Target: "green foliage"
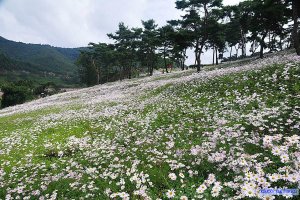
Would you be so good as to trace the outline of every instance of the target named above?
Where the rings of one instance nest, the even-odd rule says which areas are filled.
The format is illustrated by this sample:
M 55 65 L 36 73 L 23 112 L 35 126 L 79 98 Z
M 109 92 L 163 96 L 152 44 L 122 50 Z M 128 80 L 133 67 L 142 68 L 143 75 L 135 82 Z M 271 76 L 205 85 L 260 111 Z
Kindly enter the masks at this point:
M 120 23 L 119 25 L 119 29 L 113 34 L 108 34 L 109 38 L 114 40 L 115 42 L 116 43 L 112 46 L 115 51 L 115 60 L 114 64 L 120 68 L 120 79 L 127 78 L 131 79 L 133 75 L 133 71 L 135 70 L 138 65 L 138 49 L 140 44 L 142 29 L 138 28 L 131 28 L 127 27 L 124 23 Z
M 279 0 L 272 1 L 268 0 L 260 1 L 262 0 L 254 0 L 250 1 L 246 1 L 239 4 L 243 9 L 245 14 L 243 19 L 247 18 L 248 22 L 248 29 L 251 33 L 251 38 L 257 41 L 260 45 L 260 57 L 263 57 L 264 50 L 267 46 L 265 40 L 269 33 L 273 33 L 274 36 L 279 35 L 283 31 L 284 27 L 283 27 L 288 21 L 288 16 L 286 16 L 287 10 L 288 9 L 286 4 Z
M 21 104 L 34 98 L 31 87 L 32 87 L 32 83 L 27 81 L 21 81 L 15 84 L 11 84 L 7 85 L 2 88 L 2 92 L 4 93 L 1 100 L 1 107 L 3 108 L 19 104 Z
M 166 46 L 166 37 L 164 41 L 159 39 L 159 35 L 160 33 L 154 20 L 149 20 L 147 21 L 143 21 L 143 28 L 129 28 L 123 23 L 119 23 L 119 29 L 114 33 L 108 34 L 108 37 L 114 40 L 115 44 L 98 43 L 100 44 L 90 43 L 89 50 L 82 51 L 77 63 L 79 67 L 79 72 L 82 82 L 89 86 L 123 79 L 127 78 L 130 79 L 134 77 L 138 77 L 141 73 L 147 72 L 151 77 L 154 69 L 158 69 L 158 66 L 166 65 L 167 60 L 171 59 L 164 54 L 164 62 L 157 51 L 158 47 L 161 42 Z
M 269 49 L 272 52 L 284 49 L 284 46 L 288 47 L 291 40 L 291 31 L 285 28 L 291 16 L 291 2 L 295 3 L 294 1 L 248 0 L 233 6 L 222 6 L 222 0 L 176 0 L 176 8 L 185 11 L 185 15 L 179 20 L 174 20 L 168 21 L 168 24 L 159 28 L 153 19 L 142 21 L 143 28 L 130 28 L 122 22 L 119 25 L 118 30 L 114 33 L 108 34 L 109 38 L 115 40 L 114 44 L 107 44 L 101 43 L 97 44 L 91 43 L 90 49 L 82 51 L 80 58 L 78 59 L 79 71 L 82 82 L 90 86 L 120 79 L 136 77 L 141 73 L 146 72 L 151 76 L 154 69 L 157 69 L 163 65 L 167 73 L 168 71 L 168 65 L 175 62 L 183 71 L 186 67 L 184 62 L 187 58 L 186 52 L 188 48 L 193 48 L 195 53 L 195 66 L 198 73 L 201 68 L 201 56 L 205 50 L 213 49 L 214 59 L 218 65 L 219 59 L 226 61 L 234 60 L 247 57 L 247 43 L 251 41 L 251 48 L 252 56 L 257 56 L 256 50 L 260 47 L 259 56 L 263 57 L 265 49 Z M 226 46 L 230 48 L 230 58 L 223 58 L 223 54 L 226 50 Z M 73 59 L 74 52 L 66 55 Z M 235 55 L 233 59 L 232 53 L 233 47 L 235 50 Z M 240 48 L 242 52 L 241 56 L 238 55 Z M 64 49 L 59 50 L 64 54 Z
M 1 90 L 3 94 L 2 98 L 0 98 L 1 104 L 0 102 L 1 108 L 12 106 L 19 104 L 22 104 L 28 101 L 41 97 L 51 96 L 60 92 L 60 90 L 59 86 L 52 82 L 50 82 L 36 86 L 36 85 L 37 84 L 32 81 L 25 80 L 21 80 L 17 82 L 4 83 L 0 84 Z
M 42 69 L 38 66 L 33 64 L 20 61 L 15 60 L 9 57 L 2 53 L 0 53 L 0 75 L 4 74 L 9 73 L 12 71 L 18 71 L 25 70 L 31 73 L 37 73 Z
M 82 52 L 77 62 L 79 67 L 79 72 L 81 80 L 81 82 L 87 84 L 88 86 L 92 86 L 98 84 L 99 82 L 97 71 L 95 64 L 93 64 L 92 56 L 87 52 Z
M 30 79 L 37 75 L 37 76 L 44 77 L 45 80 L 50 78 L 58 81 L 56 83 L 61 82 L 65 85 L 75 84 L 78 83 L 77 78 L 77 68 L 74 62 L 78 58 L 80 49 L 62 48 L 58 48 L 47 45 L 29 44 L 18 42 L 10 41 L 0 37 L 0 79 L 3 78 L 2 75 L 13 75 L 15 81 L 21 79 L 26 79 L 25 76 L 30 76 Z
M 291 38 L 291 30 L 285 29 L 291 16 L 291 1 L 294 7 L 298 8 L 298 4 L 290 0 L 285 1 L 277 0 L 273 1 L 269 0 L 250 0 L 241 2 L 237 5 L 231 6 L 223 6 L 222 0 L 176 0 L 176 8 L 186 12 L 180 20 L 170 20 L 166 26 L 159 27 L 153 19 L 142 21 L 142 28 L 130 28 L 122 22 L 119 25 L 118 30 L 114 33 L 108 34 L 109 38 L 114 40 L 114 45 L 104 44 L 92 44 L 91 49 L 82 53 L 81 57 L 78 62 L 80 67 L 80 74 L 82 82 L 88 85 L 94 85 L 118 79 L 131 78 L 139 75 L 140 73 L 147 72 L 149 76 L 153 75 L 153 70 L 163 66 L 168 73 L 168 65 L 174 63 L 183 70 L 187 68 L 184 63 L 187 58 L 186 52 L 188 48 L 193 48 L 195 55 L 195 65 L 193 65 L 199 73 L 202 66 L 201 55 L 209 49 L 213 50 L 214 61 L 218 64 L 220 59 L 227 61 L 239 59 L 247 57 L 247 43 L 251 43 L 250 53 L 251 51 L 253 56 L 258 56 L 256 50 L 260 47 L 259 55 L 262 58 L 267 48 L 271 52 L 281 50 L 290 46 Z M 230 58 L 223 58 L 223 53 L 227 51 L 226 47 L 230 48 Z M 233 47 L 236 52 L 233 57 Z M 239 57 L 240 48 L 243 51 Z
M 141 44 L 140 48 L 141 54 L 141 60 L 144 66 L 148 67 L 148 72 L 151 77 L 153 75 L 153 71 L 158 60 L 158 57 L 156 53 L 156 50 L 159 45 L 160 42 L 158 38 L 159 36 L 159 31 L 157 30 L 157 26 L 158 26 L 153 19 L 151 19 L 147 21 L 142 21 L 143 27 L 143 31 L 141 37 Z
M 187 13 L 183 18 L 181 22 L 182 26 L 189 31 L 192 37 L 191 38 L 192 45 L 195 50 L 195 55 L 197 66 L 197 72 L 199 72 L 201 67 L 201 55 L 204 49 L 209 43 L 210 27 L 210 23 L 209 23 L 212 19 L 214 14 L 222 5 L 222 0 L 189 0 L 191 1 L 183 0 L 177 0 L 176 3 L 176 8 L 186 11 Z

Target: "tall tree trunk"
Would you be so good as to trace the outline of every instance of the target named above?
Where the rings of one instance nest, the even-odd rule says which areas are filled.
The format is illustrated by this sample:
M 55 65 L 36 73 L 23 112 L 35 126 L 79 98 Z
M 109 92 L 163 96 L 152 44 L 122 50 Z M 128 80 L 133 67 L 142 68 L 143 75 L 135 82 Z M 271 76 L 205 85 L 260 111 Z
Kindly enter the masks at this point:
M 197 66 L 198 56 L 198 52 L 195 51 L 195 64 L 193 65 Z
M 147 59 L 147 63 L 149 76 L 152 76 L 153 75 L 152 66 L 152 59 L 151 55 L 149 55 L 150 54 L 148 51 L 148 55 L 146 58 Z
M 201 54 L 197 56 L 197 72 L 199 73 L 201 70 L 201 60 L 200 56 Z
M 242 52 L 242 57 L 245 56 L 245 46 L 244 45 L 246 44 L 243 43 L 241 48 Z
M 180 67 L 183 72 L 184 68 L 184 52 L 181 52 L 180 56 L 181 54 L 181 58 L 178 60 L 180 60 L 179 65 L 180 63 Z
M 204 32 L 204 36 L 198 44 L 202 45 L 201 46 L 199 52 L 199 54 L 197 60 L 197 72 L 199 73 L 201 70 L 201 55 L 206 42 L 207 42 L 208 36 L 207 26 L 208 24 L 208 15 L 209 15 L 208 11 L 208 7 L 207 3 L 205 3 L 203 4 L 204 12 L 204 27 L 203 25 Z
M 264 41 L 267 35 L 267 33 L 266 33 L 264 34 L 263 35 L 260 42 L 260 58 L 262 59 L 264 56 L 264 51 L 263 53 L 265 45 L 265 41 Z
M 129 66 L 128 71 L 128 78 L 131 79 L 132 79 L 132 66 Z
M 272 45 L 271 32 L 269 34 L 269 45 L 268 46 L 270 47 L 267 47 L 271 50 L 269 51 L 272 51 Z
M 263 44 L 261 44 L 260 51 L 260 58 L 262 59 L 264 56 L 263 52 L 264 50 Z
M 166 73 L 170 73 L 168 71 L 168 68 L 166 58 L 166 47 L 164 47 L 164 62 Z
M 213 66 L 215 63 L 215 47 L 213 47 Z
M 195 48 L 195 64 L 197 67 L 197 72 L 201 71 L 200 70 L 199 68 L 198 70 L 198 59 L 199 55 L 198 55 L 200 51 L 199 50 L 199 41 L 197 40 Z
M 201 70 L 201 54 L 203 47 L 202 45 L 201 48 L 200 48 L 198 53 L 197 54 L 197 59 L 196 57 L 197 63 L 197 72 L 199 73 Z
M 298 20 L 298 10 L 297 6 L 299 2 L 297 1 L 299 0 L 294 0 L 292 1 L 293 15 L 293 19 L 294 23 L 293 30 L 293 34 L 294 46 L 296 50 L 297 55 L 299 55 L 300 57 L 300 51 L 299 36 L 298 29 L 299 25 Z
M 246 56 L 246 45 L 245 36 L 243 31 L 241 28 L 241 32 L 242 46 L 242 56 Z
M 279 46 L 281 52 L 283 50 L 282 37 L 281 35 L 280 37 Z
M 182 66 L 182 61 L 183 63 L 182 59 L 180 59 L 179 64 L 180 67 L 183 72 L 184 68 Z
M 151 63 L 149 66 L 149 75 L 152 76 L 153 76 L 153 68 Z
M 182 66 L 183 70 L 185 68 L 186 54 L 187 49 L 184 49 L 183 53 Z M 187 71 L 187 68 L 186 69 Z
M 201 54 L 204 47 L 204 45 L 201 45 L 201 46 L 198 53 L 197 60 L 197 72 L 199 73 L 201 70 Z
M 219 64 L 218 59 L 218 49 L 217 48 L 215 49 L 216 55 L 216 65 L 218 65 Z

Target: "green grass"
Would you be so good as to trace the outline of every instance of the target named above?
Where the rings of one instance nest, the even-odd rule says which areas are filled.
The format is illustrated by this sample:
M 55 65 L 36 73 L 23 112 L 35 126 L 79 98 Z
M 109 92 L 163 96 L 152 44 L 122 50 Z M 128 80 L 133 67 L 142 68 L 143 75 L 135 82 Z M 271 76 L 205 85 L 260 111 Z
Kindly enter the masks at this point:
M 264 168 L 265 173 L 277 173 L 279 167 L 285 166 L 278 157 L 271 154 L 270 150 L 264 148 L 260 138 L 258 143 L 251 140 L 252 136 L 262 138 L 266 135 L 274 135 L 279 132 L 286 136 L 299 135 L 299 130 L 293 128 L 285 123 L 292 115 L 296 107 L 300 104 L 300 100 L 296 95 L 300 95 L 299 66 L 291 68 L 289 80 L 285 80 L 282 75 L 285 65 L 274 65 L 265 69 L 223 76 L 206 81 L 195 81 L 179 84 L 168 84 L 143 94 L 133 103 L 122 103 L 129 107 L 112 116 L 99 116 L 98 118 L 73 120 L 60 123 L 54 120 L 52 126 L 47 127 L 45 122 L 40 123 L 41 117 L 62 112 L 69 109 L 57 107 L 4 117 L 0 117 L 0 139 L 7 138 L 13 138 L 19 142 L 11 141 L 14 146 L 9 153 L 0 156 L 1 163 L 0 167 L 8 174 L 4 176 L 5 187 L 0 190 L 0 199 L 5 197 L 7 188 L 17 188 L 21 182 L 27 183 L 26 187 L 29 192 L 39 188 L 44 184 L 43 178 L 60 174 L 64 177 L 50 182 L 45 190 L 40 193 L 44 195 L 50 195 L 57 191 L 58 199 L 77 199 L 81 197 L 87 199 L 109 199 L 104 192 L 108 187 L 114 192 L 120 191 L 120 186 L 116 183 L 123 177 L 127 185 L 125 191 L 131 195 L 132 199 L 142 199 L 132 193 L 136 190 L 136 183 L 129 178 L 126 174 L 133 166 L 135 159 L 140 163 L 134 168 L 137 172 L 149 175 L 149 181 L 144 184 L 149 187 L 148 196 L 154 199 L 158 198 L 167 199 L 165 193 L 170 189 L 176 190 L 176 198 L 185 195 L 191 198 L 197 195 L 195 191 L 197 187 L 205 181 L 210 173 L 214 173 L 221 183 L 233 181 L 237 176 L 245 176 L 244 171 L 236 171 L 229 168 L 229 164 L 223 167 L 218 163 L 210 161 L 208 155 L 217 152 L 224 151 L 234 159 L 239 159 L 238 153 L 243 153 L 251 155 L 257 155 L 256 162 L 264 162 L 263 157 L 267 157 L 275 162 Z M 248 115 L 255 116 L 255 110 L 259 111 L 280 108 L 275 115 L 259 115 L 269 129 L 261 130 L 249 121 Z M 221 199 L 236 195 L 236 190 L 223 185 L 222 193 L 224 197 L 213 198 L 210 193 L 210 186 L 201 198 L 212 199 Z M 202 155 L 191 155 L 191 149 L 197 145 L 204 146 L 207 142 L 207 151 Z M 184 174 L 183 182 L 170 180 L 168 176 L 170 172 Z M 98 105 L 97 112 L 101 112 L 105 108 L 118 106 L 114 101 L 105 105 Z M 243 127 L 245 135 L 226 137 L 229 132 L 237 132 Z M 96 167 L 99 173 L 93 174 L 84 173 L 86 169 Z M 172 169 L 171 161 L 177 161 L 176 165 L 181 164 L 190 168 L 180 167 Z M 80 178 L 70 177 L 66 178 L 69 171 L 80 174 Z M 118 179 L 112 179 L 104 174 L 116 172 Z M 214 148 L 211 137 L 217 132 L 221 133 L 216 139 Z M 70 144 L 70 137 L 75 137 L 79 139 L 78 143 Z M 275 83 L 270 79 L 275 73 L 279 76 Z M 75 106 L 71 109 L 80 111 L 84 106 Z M 174 143 L 172 147 L 168 149 L 167 145 L 171 139 Z M 238 98 L 249 99 L 244 103 L 239 103 Z M 278 183 L 278 186 L 295 186 L 285 183 Z M 0 150 L 7 148 L 7 144 L 0 144 Z M 270 132 L 271 128 L 278 128 L 278 132 Z M 150 101 L 142 107 L 137 106 L 146 101 Z M 26 182 L 25 178 L 32 179 L 32 183 Z M 224 120 L 223 124 L 216 123 L 220 119 Z M 188 170 L 198 173 L 189 175 Z M 79 186 L 70 187 L 77 182 Z M 256 160 L 249 160 L 253 165 Z M 51 148 L 44 145 L 50 143 Z M 38 126 L 36 132 L 33 126 Z M 256 170 L 250 166 L 250 171 Z M 13 193 L 14 198 L 19 195 Z M 151 188 L 149 182 L 153 184 Z

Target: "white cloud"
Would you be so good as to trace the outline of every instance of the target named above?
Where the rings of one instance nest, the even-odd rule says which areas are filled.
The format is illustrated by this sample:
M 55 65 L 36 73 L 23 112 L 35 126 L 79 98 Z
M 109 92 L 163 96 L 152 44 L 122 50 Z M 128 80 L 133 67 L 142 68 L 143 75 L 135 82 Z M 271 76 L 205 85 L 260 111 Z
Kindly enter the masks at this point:
M 0 0 L 0 24 L 1 30 L 0 35 L 8 39 L 30 43 L 38 43 L 49 44 L 54 46 L 73 47 L 85 46 L 90 42 L 108 42 L 107 33 L 114 32 L 117 28 L 119 22 L 123 22 L 130 27 L 141 27 L 141 20 L 154 19 L 160 25 L 165 24 L 167 20 L 179 18 L 181 12 L 175 8 L 175 0 L 83 0 Z M 225 0 L 225 3 L 231 3 L 239 1 Z
M 175 3 L 171 0 L 112 0 L 108 1 L 104 0 L 28 0 L 5 0 L 0 6 L 0 19 L 1 35 L 9 39 L 26 42 L 41 43 L 48 43 L 52 45 L 72 47 L 87 45 L 90 42 L 105 41 L 109 40 L 105 34 L 116 31 L 119 22 L 124 22 L 131 27 L 141 26 L 141 20 L 153 18 L 160 24 L 164 24 L 166 20 L 179 16 L 179 12 L 175 8 Z

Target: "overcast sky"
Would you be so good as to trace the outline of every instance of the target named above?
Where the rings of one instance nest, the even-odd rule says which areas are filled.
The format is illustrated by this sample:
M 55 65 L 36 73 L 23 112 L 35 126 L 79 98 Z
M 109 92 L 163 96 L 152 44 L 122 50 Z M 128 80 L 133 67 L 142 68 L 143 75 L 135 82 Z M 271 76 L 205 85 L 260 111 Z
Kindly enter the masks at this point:
M 28 43 L 48 44 L 61 47 L 78 47 L 85 46 L 90 42 L 108 42 L 107 33 L 116 32 L 119 22 L 123 22 L 130 27 L 141 27 L 141 20 L 154 19 L 160 26 L 165 24 L 167 20 L 180 18 L 181 12 L 175 8 L 175 0 L 0 0 L 0 35 L 8 39 Z M 224 4 L 236 4 L 241 0 L 224 0 Z

